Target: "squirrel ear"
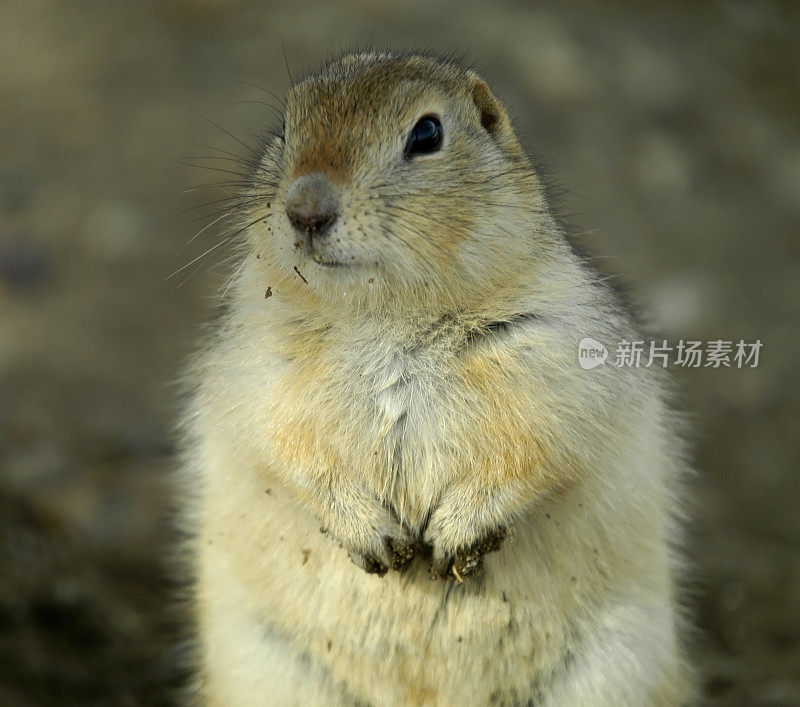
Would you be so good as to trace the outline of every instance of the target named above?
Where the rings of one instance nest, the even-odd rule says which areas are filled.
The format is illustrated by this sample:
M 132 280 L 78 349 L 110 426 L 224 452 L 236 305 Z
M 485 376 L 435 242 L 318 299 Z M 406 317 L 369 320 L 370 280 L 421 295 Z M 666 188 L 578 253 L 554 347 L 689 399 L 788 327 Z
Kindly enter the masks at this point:
M 524 153 L 516 137 L 506 110 L 500 101 L 493 95 L 488 86 L 477 74 L 471 73 L 472 84 L 471 97 L 478 111 L 481 125 L 486 131 L 513 160 L 526 160 Z
M 510 127 L 510 122 L 503 106 L 494 96 L 491 92 L 488 86 L 482 79 L 475 77 L 475 82 L 472 89 L 472 98 L 479 112 L 480 120 L 482 126 L 490 135 L 495 135 Z

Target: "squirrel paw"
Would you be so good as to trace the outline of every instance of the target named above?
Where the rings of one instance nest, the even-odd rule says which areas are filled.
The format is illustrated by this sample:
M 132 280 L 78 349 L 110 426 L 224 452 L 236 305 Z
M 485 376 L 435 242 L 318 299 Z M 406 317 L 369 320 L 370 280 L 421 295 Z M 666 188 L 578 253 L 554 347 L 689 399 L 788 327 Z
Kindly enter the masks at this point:
M 387 536 L 382 539 L 382 548 L 377 552 L 372 551 L 362 552 L 351 550 L 348 555 L 356 565 L 368 573 L 383 576 L 390 570 L 403 571 L 413 559 L 415 548 L 413 544 L 401 539 Z
M 357 487 L 341 484 L 336 489 L 332 499 L 323 503 L 319 514 L 322 525 L 321 531 L 335 541 L 348 553 L 351 560 L 365 572 L 382 576 L 390 569 L 403 570 L 410 562 L 415 552 L 415 545 L 408 531 L 400 522 L 392 510 L 384 506 L 375 498 Z
M 483 568 L 483 559 L 485 554 L 496 551 L 500 548 L 507 534 L 507 527 L 499 526 L 467 546 L 462 546 L 451 552 L 443 552 L 435 547 L 431 566 L 431 572 L 433 576 L 445 580 L 450 579 L 460 583 L 481 573 Z

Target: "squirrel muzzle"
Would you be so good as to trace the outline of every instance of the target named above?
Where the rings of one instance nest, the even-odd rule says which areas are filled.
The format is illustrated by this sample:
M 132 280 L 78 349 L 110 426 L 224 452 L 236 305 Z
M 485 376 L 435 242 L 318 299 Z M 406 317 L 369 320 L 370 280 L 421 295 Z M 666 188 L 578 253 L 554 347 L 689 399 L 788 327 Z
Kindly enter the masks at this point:
M 339 208 L 339 199 L 336 189 L 327 177 L 321 173 L 317 172 L 298 177 L 288 188 L 285 200 L 285 209 L 288 217 L 294 228 L 301 234 L 309 239 L 325 237 L 330 231 L 338 216 Z

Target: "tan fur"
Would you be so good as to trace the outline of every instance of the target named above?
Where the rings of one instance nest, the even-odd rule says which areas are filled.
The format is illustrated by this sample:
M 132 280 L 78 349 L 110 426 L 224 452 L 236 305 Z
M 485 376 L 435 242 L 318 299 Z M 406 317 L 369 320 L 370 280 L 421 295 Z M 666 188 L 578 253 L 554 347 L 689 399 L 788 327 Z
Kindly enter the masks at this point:
M 612 294 L 572 251 L 547 207 L 540 184 L 513 133 L 506 111 L 478 76 L 451 63 L 424 56 L 364 54 L 346 57 L 292 88 L 287 102 L 286 133 L 267 148 L 240 217 L 251 225 L 228 312 L 191 370 L 194 392 L 185 423 L 186 520 L 197 535 L 190 548 L 197 574 L 198 657 L 202 700 L 213 705 L 365 704 L 384 705 L 676 705 L 690 702 L 695 684 L 681 652 L 682 621 L 675 589 L 678 497 L 685 462 L 662 382 L 655 369 L 579 368 L 577 343 L 587 335 L 611 345 L 637 334 Z M 318 171 L 335 185 L 342 209 L 326 239 L 298 239 L 282 204 L 293 180 Z M 438 114 L 446 137 L 441 151 L 406 160 L 403 150 L 409 132 L 421 115 Z M 388 540 L 415 549 L 411 565 L 379 576 L 362 570 L 395 561 Z M 467 559 L 483 554 L 483 572 L 464 578 Z M 450 576 L 431 578 L 432 565 Z

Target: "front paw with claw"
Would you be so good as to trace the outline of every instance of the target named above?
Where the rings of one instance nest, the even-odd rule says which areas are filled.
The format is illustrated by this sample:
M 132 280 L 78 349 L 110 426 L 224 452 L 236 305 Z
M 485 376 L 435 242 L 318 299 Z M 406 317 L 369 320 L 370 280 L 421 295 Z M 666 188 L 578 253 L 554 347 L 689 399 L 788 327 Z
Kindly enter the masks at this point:
M 394 537 L 383 537 L 381 546 L 376 553 L 369 550 L 365 552 L 352 550 L 348 553 L 352 561 L 367 573 L 383 576 L 390 570 L 403 571 L 413 559 L 415 547 L 411 542 Z
M 468 545 L 462 545 L 451 551 L 442 550 L 434 545 L 434 551 L 431 566 L 431 571 L 434 576 L 443 579 L 452 579 L 460 583 L 481 573 L 483 569 L 483 559 L 486 554 L 500 549 L 507 534 L 507 527 L 499 526 Z
M 412 537 L 393 512 L 364 490 L 352 485 L 340 482 L 318 507 L 319 518 L 322 523 L 321 531 L 341 546 L 348 554 L 351 560 L 365 572 L 382 576 L 390 569 L 402 570 L 409 564 L 414 554 L 415 546 Z

